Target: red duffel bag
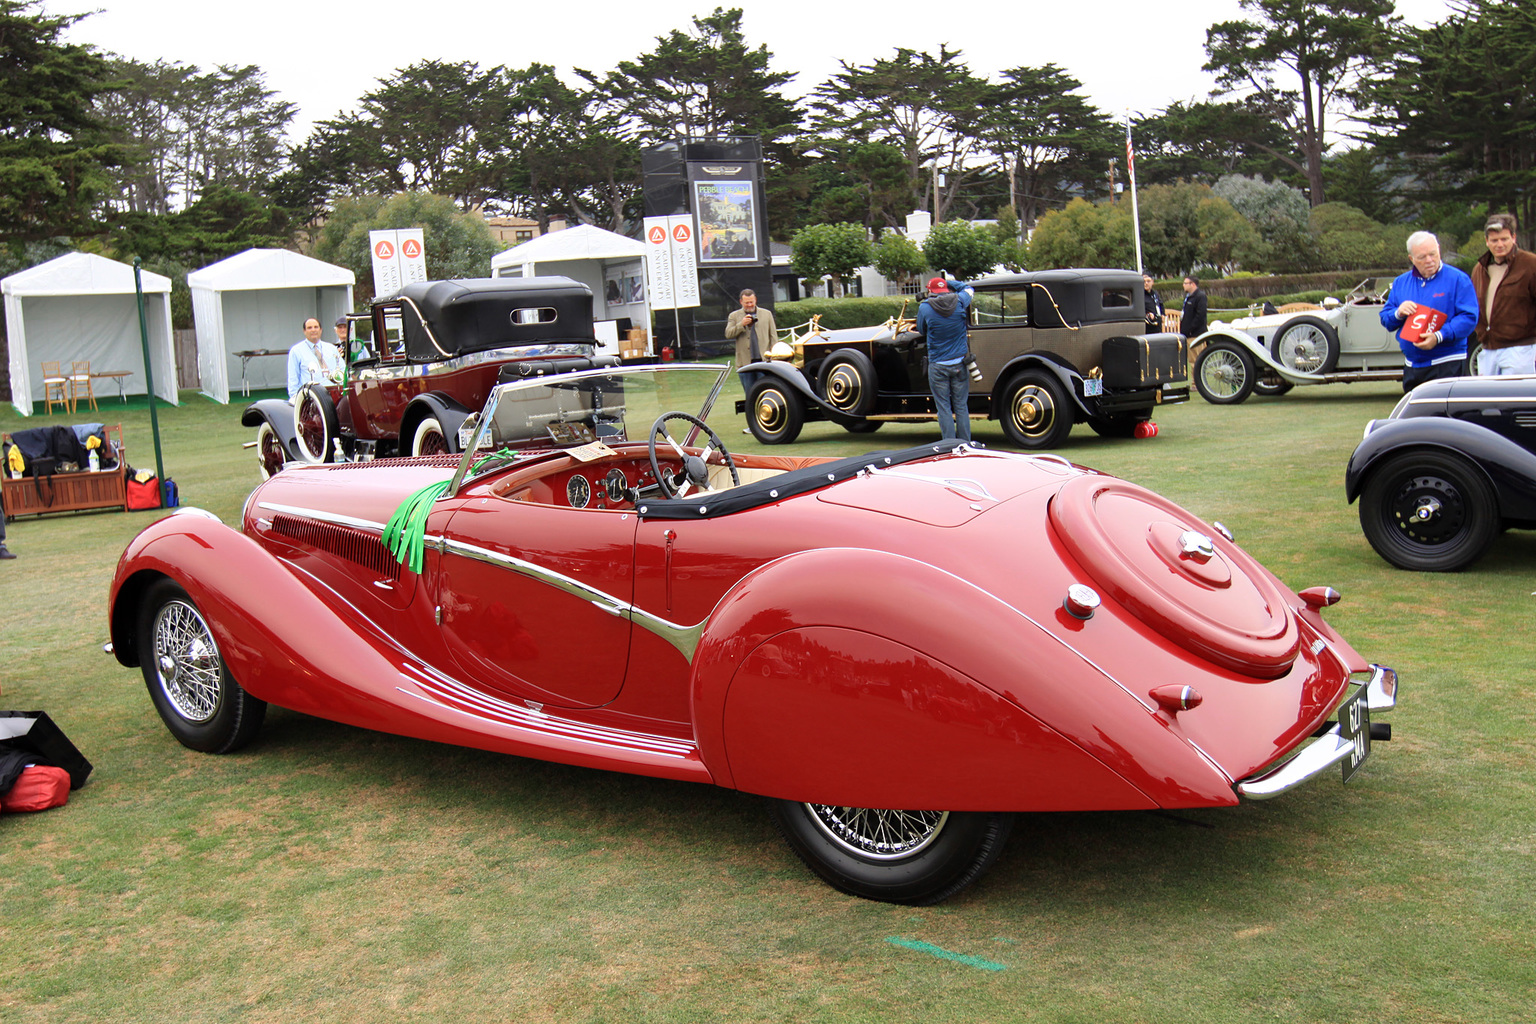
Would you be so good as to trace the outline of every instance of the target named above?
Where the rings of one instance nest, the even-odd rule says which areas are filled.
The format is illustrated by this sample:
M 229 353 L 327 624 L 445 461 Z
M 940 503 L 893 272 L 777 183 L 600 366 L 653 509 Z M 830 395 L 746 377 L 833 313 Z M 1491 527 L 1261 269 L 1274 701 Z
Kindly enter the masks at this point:
M 0 809 L 7 813 L 40 811 L 64 805 L 68 802 L 70 787 L 70 775 L 65 769 L 48 766 L 34 765 L 23 770 L 10 790 L 0 797 Z

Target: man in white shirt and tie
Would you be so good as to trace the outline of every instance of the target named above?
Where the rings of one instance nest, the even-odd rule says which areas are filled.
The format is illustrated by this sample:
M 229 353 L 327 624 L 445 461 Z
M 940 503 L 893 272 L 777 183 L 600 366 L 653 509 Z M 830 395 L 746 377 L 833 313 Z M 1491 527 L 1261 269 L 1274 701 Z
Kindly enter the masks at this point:
M 304 340 L 297 343 L 290 349 L 287 368 L 287 388 L 290 401 L 301 388 L 310 383 L 327 384 L 338 378 L 343 368 L 342 357 L 339 348 L 321 339 L 322 328 L 318 319 L 311 317 L 304 321 Z

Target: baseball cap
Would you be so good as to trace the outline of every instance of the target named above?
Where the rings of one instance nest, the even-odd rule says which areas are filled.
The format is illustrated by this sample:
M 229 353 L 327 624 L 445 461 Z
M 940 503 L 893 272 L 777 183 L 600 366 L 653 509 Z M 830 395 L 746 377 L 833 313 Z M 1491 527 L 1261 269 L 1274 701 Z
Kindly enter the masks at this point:
M 337 317 L 334 325 L 339 327 L 347 325 L 349 319 L 344 315 Z
M 934 277 L 927 283 L 927 290 L 931 293 L 943 293 L 949 290 L 946 280 L 942 277 Z

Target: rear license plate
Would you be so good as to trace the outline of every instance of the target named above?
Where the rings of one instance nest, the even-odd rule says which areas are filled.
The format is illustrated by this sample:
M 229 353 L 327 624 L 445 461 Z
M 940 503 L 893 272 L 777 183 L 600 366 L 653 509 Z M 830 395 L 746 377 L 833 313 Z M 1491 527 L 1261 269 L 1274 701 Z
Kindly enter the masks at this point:
M 1103 384 L 1101 379 L 1093 378 L 1087 378 L 1083 380 L 1083 393 L 1084 397 L 1102 396 L 1103 391 Z
M 1366 760 L 1370 752 L 1370 720 L 1367 699 L 1367 687 L 1361 685 L 1354 694 L 1339 706 L 1338 717 L 1341 738 L 1353 744 L 1353 749 L 1341 763 L 1343 781 L 1347 783 Z

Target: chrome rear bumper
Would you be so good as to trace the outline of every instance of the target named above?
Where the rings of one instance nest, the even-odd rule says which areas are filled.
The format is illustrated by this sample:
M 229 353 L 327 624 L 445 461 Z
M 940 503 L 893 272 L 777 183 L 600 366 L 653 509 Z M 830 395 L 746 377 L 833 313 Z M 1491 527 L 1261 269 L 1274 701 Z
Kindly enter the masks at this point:
M 1297 748 L 1293 756 L 1277 766 L 1237 783 L 1235 788 L 1240 796 L 1252 800 L 1261 800 L 1275 797 L 1311 779 L 1344 761 L 1354 749 L 1354 743 L 1340 735 L 1340 725 L 1334 724 L 1328 731 Z M 1372 665 L 1370 678 L 1366 683 L 1366 705 L 1372 713 L 1389 710 L 1395 706 L 1397 691 L 1397 674 L 1386 666 Z

